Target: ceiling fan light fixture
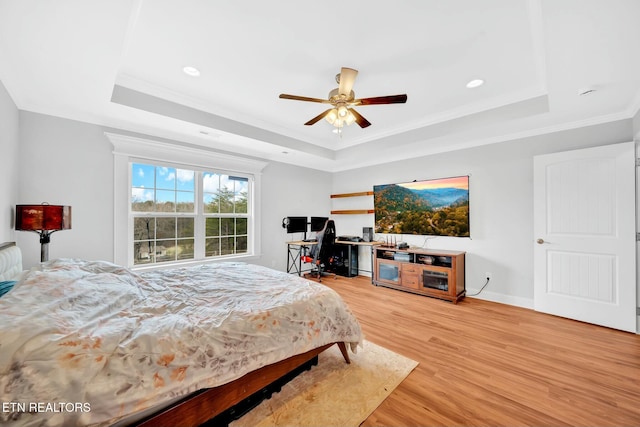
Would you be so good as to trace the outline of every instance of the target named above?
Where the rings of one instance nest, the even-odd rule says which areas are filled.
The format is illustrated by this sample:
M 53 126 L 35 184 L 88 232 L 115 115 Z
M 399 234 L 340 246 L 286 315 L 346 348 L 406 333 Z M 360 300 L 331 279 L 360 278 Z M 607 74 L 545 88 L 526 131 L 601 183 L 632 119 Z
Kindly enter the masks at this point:
M 338 112 L 334 107 L 325 117 L 325 118 L 329 123 L 333 125 L 338 117 Z
M 355 122 L 355 117 L 350 110 L 344 106 L 339 106 L 341 107 L 331 109 L 326 115 L 325 118 L 330 124 L 339 129 L 346 125 L 348 126 Z
M 362 98 L 356 99 L 354 91 L 352 89 L 358 71 L 343 66 L 337 80 L 339 87 L 335 88 L 330 91 L 327 99 L 308 97 L 281 93 L 278 98 L 326 104 L 333 106 L 304 123 L 305 126 L 313 125 L 324 118 L 329 123 L 334 127 L 333 131 L 341 134 L 342 129 L 345 124 L 348 126 L 356 122 L 360 128 L 366 128 L 372 124 L 352 107 L 364 105 L 376 105 L 405 103 L 407 100 L 407 94 Z
M 345 117 L 345 121 L 347 125 L 348 126 L 355 122 L 355 117 L 352 113 L 350 109 Z

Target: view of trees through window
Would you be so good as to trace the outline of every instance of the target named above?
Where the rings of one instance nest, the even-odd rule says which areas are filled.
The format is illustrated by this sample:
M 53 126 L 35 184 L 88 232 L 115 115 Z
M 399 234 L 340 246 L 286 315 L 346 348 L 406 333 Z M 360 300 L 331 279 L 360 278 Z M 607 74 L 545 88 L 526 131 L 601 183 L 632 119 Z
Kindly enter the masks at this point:
M 202 245 L 205 257 L 212 257 L 244 253 L 248 252 L 249 213 L 248 209 L 249 191 L 249 182 L 247 178 L 206 171 L 205 172 L 154 165 L 131 163 L 131 214 L 133 221 L 133 250 L 134 264 L 147 264 L 195 259 L 197 255 L 196 246 Z M 203 235 L 198 235 L 197 229 L 205 230 Z M 203 222 L 203 227 L 196 226 L 198 222 Z
M 244 178 L 205 172 L 203 176 L 203 192 L 204 214 L 206 218 L 206 229 L 205 234 L 206 242 L 205 257 L 247 252 L 247 246 L 248 224 L 246 216 L 248 212 L 248 179 Z M 246 217 L 237 216 L 242 214 Z

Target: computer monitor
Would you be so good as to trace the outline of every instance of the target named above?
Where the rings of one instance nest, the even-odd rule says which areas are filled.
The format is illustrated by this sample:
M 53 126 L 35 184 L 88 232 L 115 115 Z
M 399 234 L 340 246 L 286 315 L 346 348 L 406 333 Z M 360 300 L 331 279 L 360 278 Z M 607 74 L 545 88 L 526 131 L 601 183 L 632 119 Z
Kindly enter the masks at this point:
M 287 217 L 287 224 L 286 228 L 288 233 L 296 233 L 300 232 L 307 233 L 307 217 L 295 217 Z
M 310 223 L 310 228 L 311 232 L 317 232 L 321 231 L 324 228 L 326 221 L 330 218 L 326 217 L 313 217 L 312 215 Z

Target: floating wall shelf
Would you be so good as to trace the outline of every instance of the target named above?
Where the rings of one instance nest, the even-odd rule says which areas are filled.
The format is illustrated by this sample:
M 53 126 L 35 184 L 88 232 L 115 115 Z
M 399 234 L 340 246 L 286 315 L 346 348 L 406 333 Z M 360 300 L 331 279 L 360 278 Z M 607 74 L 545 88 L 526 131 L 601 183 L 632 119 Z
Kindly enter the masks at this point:
M 333 194 L 329 197 L 334 198 L 357 197 L 362 196 L 367 196 L 375 194 L 371 190 L 366 192 L 344 193 L 342 194 Z
M 375 210 L 371 209 L 352 210 L 332 210 L 330 214 L 373 214 Z M 364 196 L 369 196 L 373 195 L 373 191 L 368 191 L 364 192 L 347 193 L 337 194 L 333 194 L 329 197 L 334 198 L 359 197 Z
M 331 214 L 370 214 L 374 213 L 374 209 L 368 210 L 364 209 L 366 210 L 333 210 L 332 209 Z

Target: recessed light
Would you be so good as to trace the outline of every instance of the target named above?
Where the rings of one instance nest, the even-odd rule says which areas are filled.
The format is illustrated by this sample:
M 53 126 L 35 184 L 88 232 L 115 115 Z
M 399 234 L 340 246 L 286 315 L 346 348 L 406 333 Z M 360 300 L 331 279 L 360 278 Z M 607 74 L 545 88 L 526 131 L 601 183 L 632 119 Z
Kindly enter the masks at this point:
M 467 88 L 476 88 L 484 84 L 484 80 L 480 79 L 476 79 L 469 81 L 466 85 Z
M 196 77 L 200 75 L 200 71 L 194 67 L 190 66 L 186 66 L 183 68 L 183 72 L 188 75 Z

